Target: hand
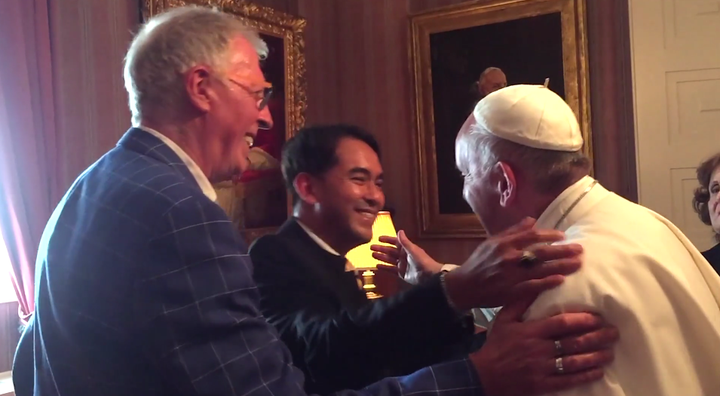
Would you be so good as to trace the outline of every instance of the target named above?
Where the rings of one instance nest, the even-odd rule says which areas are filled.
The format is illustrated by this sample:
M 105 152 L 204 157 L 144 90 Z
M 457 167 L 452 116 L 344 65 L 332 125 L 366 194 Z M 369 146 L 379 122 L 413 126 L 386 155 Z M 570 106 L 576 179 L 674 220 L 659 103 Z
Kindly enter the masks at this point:
M 463 311 L 475 308 L 489 308 L 501 306 L 512 299 L 520 299 L 534 296 L 543 291 L 560 285 L 564 280 L 564 276 L 580 269 L 582 248 L 579 244 L 549 245 L 549 243 L 560 241 L 564 239 L 563 233 L 555 230 L 541 230 L 534 228 L 535 220 L 526 219 L 518 224 L 480 244 L 463 265 L 445 275 L 448 297 L 457 308 Z M 537 258 L 529 265 L 522 261 L 523 251 L 531 251 Z
M 410 241 L 402 230 L 398 232 L 397 237 L 387 236 L 380 236 L 379 241 L 390 244 L 395 246 L 379 245 L 371 245 L 371 250 L 373 250 L 373 257 L 390 265 L 382 265 L 377 267 L 379 270 L 388 271 L 396 273 L 407 282 L 411 284 L 417 284 L 425 280 L 435 274 L 440 272 L 443 265 L 432 258 L 421 248 Z
M 482 348 L 470 357 L 478 373 L 481 382 L 487 396 L 506 396 L 543 394 L 563 390 L 601 379 L 604 374 L 602 368 L 614 359 L 612 347 L 619 338 L 619 334 L 616 328 L 604 324 L 601 317 L 588 313 L 567 313 L 536 321 L 521 322 L 523 314 L 535 298 L 508 304 L 501 310 L 493 323 L 493 328 Z M 561 358 L 562 374 L 556 367 L 556 358 Z M 556 340 L 560 342 L 560 351 L 555 344 Z

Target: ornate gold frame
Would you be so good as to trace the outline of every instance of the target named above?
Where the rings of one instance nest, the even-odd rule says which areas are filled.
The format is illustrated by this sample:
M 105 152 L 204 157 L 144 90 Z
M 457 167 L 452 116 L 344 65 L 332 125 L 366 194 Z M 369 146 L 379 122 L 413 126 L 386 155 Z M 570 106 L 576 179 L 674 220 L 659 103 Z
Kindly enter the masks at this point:
M 563 61 L 566 100 L 578 116 L 585 141 L 584 152 L 592 158 L 592 150 L 586 29 L 585 0 L 481 0 L 473 3 L 441 8 L 410 16 L 410 53 L 414 86 L 415 103 L 414 110 L 418 137 L 416 143 L 418 157 L 417 170 L 418 180 L 417 189 L 420 236 L 427 238 L 462 238 L 483 237 L 487 234 L 474 214 L 444 214 L 439 211 L 438 179 L 436 161 L 430 42 L 430 34 L 485 25 L 557 12 L 561 13 Z
M 261 33 L 283 39 L 285 57 L 284 61 L 285 93 L 285 141 L 296 134 L 305 124 L 305 113 L 307 106 L 307 84 L 305 75 L 306 69 L 304 50 L 305 45 L 304 32 L 307 23 L 305 19 L 278 11 L 269 7 L 262 6 L 243 0 L 141 0 L 141 15 L 144 21 L 170 8 L 188 5 L 196 5 L 213 7 L 235 15 Z M 239 230 L 249 243 L 258 237 L 275 231 L 276 227 L 259 228 Z M 235 188 L 230 181 L 215 186 L 216 190 Z M 226 205 L 221 205 L 230 215 L 233 211 L 232 204 Z M 288 214 L 291 214 L 291 198 L 288 194 Z

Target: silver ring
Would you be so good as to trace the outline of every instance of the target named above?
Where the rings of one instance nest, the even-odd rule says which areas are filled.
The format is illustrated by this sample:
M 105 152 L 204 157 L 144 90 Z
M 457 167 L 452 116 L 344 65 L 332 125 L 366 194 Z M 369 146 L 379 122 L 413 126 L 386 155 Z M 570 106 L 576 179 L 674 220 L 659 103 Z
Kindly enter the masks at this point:
M 559 357 L 555 359 L 555 367 L 557 374 L 562 374 L 564 373 L 564 369 L 562 357 Z
M 561 342 L 559 340 L 555 340 L 554 343 L 556 352 L 558 356 L 562 356 L 563 354 L 563 350 Z
M 523 265 L 528 266 L 532 266 L 537 261 L 537 257 L 533 252 L 528 250 L 524 250 L 521 255 L 520 262 Z

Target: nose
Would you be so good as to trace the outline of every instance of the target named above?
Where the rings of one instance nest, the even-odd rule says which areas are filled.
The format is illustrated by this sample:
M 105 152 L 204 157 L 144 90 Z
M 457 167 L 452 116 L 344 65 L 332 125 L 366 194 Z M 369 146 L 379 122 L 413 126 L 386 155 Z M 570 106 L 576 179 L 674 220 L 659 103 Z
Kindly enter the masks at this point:
M 368 204 L 372 207 L 376 208 L 380 208 L 384 207 L 385 202 L 385 198 L 384 193 L 381 187 L 373 183 L 371 183 L 366 193 L 365 199 Z
M 258 123 L 259 129 L 268 129 L 272 128 L 273 124 L 273 119 L 268 107 L 266 106 L 259 112 L 258 117 Z

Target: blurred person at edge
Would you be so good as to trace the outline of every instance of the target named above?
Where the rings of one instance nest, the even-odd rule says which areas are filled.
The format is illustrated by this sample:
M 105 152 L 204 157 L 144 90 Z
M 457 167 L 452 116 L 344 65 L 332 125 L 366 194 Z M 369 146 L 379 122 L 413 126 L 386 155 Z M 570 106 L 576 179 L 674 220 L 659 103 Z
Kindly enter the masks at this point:
M 699 186 L 695 189 L 693 199 L 693 207 L 702 222 L 707 225 L 711 226 L 715 241 L 720 242 L 720 153 L 712 156 L 700 164 L 696 170 L 696 173 Z M 701 253 L 712 266 L 716 272 L 720 273 L 720 243 L 718 243 L 711 248 Z

